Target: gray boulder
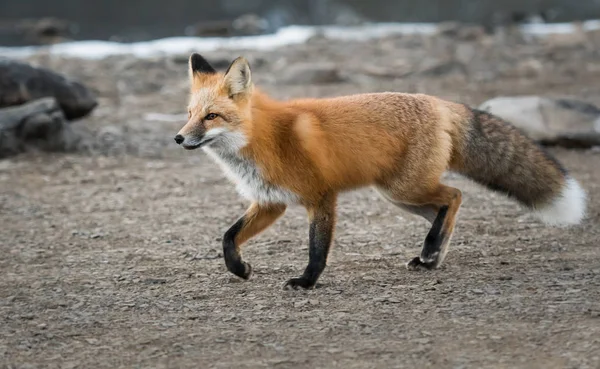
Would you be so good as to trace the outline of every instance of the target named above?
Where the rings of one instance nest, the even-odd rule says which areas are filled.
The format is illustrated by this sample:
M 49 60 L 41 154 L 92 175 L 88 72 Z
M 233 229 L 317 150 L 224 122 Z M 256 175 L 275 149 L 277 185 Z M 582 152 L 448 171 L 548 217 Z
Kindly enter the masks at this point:
M 536 96 L 516 96 L 512 97 L 497 97 L 482 103 L 479 109 L 495 115 L 513 124 L 534 140 L 547 145 L 558 145 L 571 148 L 587 148 L 600 145 L 600 109 L 592 104 L 575 99 L 563 98 L 551 98 Z
M 98 104 L 95 97 L 90 90 L 80 83 L 66 78 L 59 74 L 44 68 L 37 68 L 28 64 L 6 59 L 0 59 L 0 108 L 17 105 L 45 97 L 54 97 L 68 120 L 73 120 L 85 116 L 91 112 Z
M 79 141 L 79 137 L 71 128 L 56 100 L 52 97 L 47 97 L 17 106 L 0 109 L 0 158 L 11 156 L 27 150 L 29 147 L 45 151 L 62 151 L 74 149 Z

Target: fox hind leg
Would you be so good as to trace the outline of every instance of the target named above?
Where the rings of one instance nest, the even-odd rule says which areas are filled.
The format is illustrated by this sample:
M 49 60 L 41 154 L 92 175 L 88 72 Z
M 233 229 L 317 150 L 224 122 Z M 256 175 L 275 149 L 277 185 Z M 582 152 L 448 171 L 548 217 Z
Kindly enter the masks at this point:
M 414 258 L 407 263 L 407 268 L 412 270 L 419 269 L 434 269 L 440 266 L 444 259 L 447 253 L 449 244 L 454 230 L 457 214 L 462 201 L 462 196 L 461 191 L 455 188 L 439 184 L 435 190 L 427 194 L 409 198 L 394 193 L 387 190 L 383 193 L 385 198 L 402 209 L 421 216 L 430 221 L 432 225 L 425 239 L 422 251 L 420 256 Z
M 414 205 L 406 204 L 396 199 L 394 195 L 389 190 L 385 190 L 382 188 L 377 188 L 377 190 L 382 197 L 396 206 L 401 209 L 412 214 L 420 216 L 433 223 L 440 208 L 432 204 L 418 205 Z

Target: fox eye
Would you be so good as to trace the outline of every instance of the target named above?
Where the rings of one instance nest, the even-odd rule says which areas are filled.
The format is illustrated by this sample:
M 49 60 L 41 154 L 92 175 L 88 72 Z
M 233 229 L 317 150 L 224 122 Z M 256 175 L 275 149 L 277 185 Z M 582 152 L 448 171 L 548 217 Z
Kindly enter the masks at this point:
M 207 120 L 213 120 L 218 117 L 218 115 L 214 113 L 210 113 L 206 115 L 204 119 Z

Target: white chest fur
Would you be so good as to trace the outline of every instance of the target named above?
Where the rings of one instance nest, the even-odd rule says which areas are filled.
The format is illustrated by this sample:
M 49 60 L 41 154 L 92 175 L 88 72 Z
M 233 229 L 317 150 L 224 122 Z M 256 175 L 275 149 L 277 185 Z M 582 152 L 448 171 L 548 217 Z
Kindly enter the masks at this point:
M 292 192 L 288 190 L 272 184 L 266 181 L 261 174 L 259 168 L 250 160 L 228 150 L 223 150 L 216 148 L 208 147 L 203 149 L 218 162 L 227 176 L 236 184 L 237 190 L 242 196 L 249 200 L 264 204 L 293 204 L 298 202 L 298 196 Z

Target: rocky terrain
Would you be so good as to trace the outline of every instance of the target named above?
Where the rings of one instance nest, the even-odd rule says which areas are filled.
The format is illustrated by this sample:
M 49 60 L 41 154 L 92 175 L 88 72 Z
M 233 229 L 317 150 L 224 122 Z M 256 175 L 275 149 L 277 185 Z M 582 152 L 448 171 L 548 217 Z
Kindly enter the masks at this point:
M 68 59 L 40 54 L 26 59 L 34 65 L 49 68 L 85 84 L 95 95 L 99 105 L 86 117 L 69 124 L 78 139 L 75 153 L 53 153 L 36 149 L 0 161 L 0 363 L 7 368 L 205 368 L 600 368 L 600 185 L 600 155 L 596 149 L 550 149 L 581 182 L 590 195 L 589 216 L 583 225 L 566 230 L 543 227 L 514 203 L 451 174 L 446 181 L 463 190 L 464 201 L 448 258 L 440 271 L 408 272 L 403 264 L 418 253 L 428 228 L 425 221 L 395 209 L 368 189 L 346 194 L 340 199 L 336 240 L 327 268 L 317 289 L 309 291 L 283 291 L 284 281 L 300 273 L 306 262 L 308 227 L 304 210 L 293 206 L 279 223 L 248 244 L 244 253 L 256 271 L 251 281 L 242 282 L 225 271 L 220 250 L 221 235 L 246 207 L 217 168 L 203 153 L 182 151 L 172 139 L 184 122 L 187 93 L 187 55 L 145 59 L 119 56 L 98 60 Z M 446 26 L 442 35 L 390 37 L 364 42 L 333 42 L 317 36 L 306 44 L 269 51 L 221 51 L 204 55 L 221 69 L 239 54 L 250 59 L 256 83 L 277 97 L 324 96 L 373 91 L 425 92 L 475 106 L 497 96 L 528 95 L 575 98 L 600 106 L 600 35 L 592 32 L 529 40 L 511 32 L 490 37 L 477 28 Z

